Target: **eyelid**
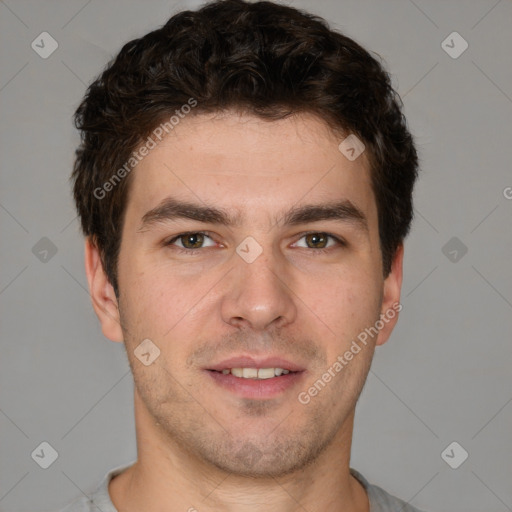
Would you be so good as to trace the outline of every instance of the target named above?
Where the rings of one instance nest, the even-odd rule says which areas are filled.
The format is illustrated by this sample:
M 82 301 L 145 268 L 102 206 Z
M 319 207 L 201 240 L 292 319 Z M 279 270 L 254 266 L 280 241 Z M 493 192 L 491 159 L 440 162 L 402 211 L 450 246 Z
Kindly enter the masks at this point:
M 338 236 L 326 231 L 316 230 L 310 230 L 296 235 L 297 237 L 297 241 L 308 235 L 315 234 L 321 234 L 326 236 L 334 240 L 341 246 L 347 246 L 347 243 L 342 237 Z M 322 251 L 322 248 L 318 249 L 316 249 L 317 252 Z M 328 250 L 331 248 L 323 248 L 323 250 Z
M 169 246 L 174 245 L 174 242 L 187 235 L 196 234 L 200 234 L 211 239 L 213 241 L 212 233 L 208 231 L 187 231 L 178 234 L 164 241 L 162 245 Z M 192 251 L 196 252 L 200 249 L 204 249 L 205 248 L 193 249 L 188 249 L 179 247 L 177 248 L 186 251 Z
M 201 247 L 194 249 L 188 249 L 184 247 L 175 246 L 174 243 L 181 238 L 190 234 L 200 234 L 209 238 L 213 241 L 212 233 L 208 231 L 192 231 L 194 230 L 180 233 L 164 241 L 163 244 L 165 247 L 169 246 L 173 246 L 175 251 L 181 253 L 190 254 L 195 253 L 199 254 L 200 250 L 209 249 L 213 248 L 213 246 L 205 247 Z M 329 232 L 318 230 L 311 230 L 295 235 L 297 240 L 294 244 L 306 236 L 312 234 L 322 234 L 332 239 L 337 243 L 338 247 L 347 247 L 347 242 L 342 238 Z M 311 252 L 320 253 L 330 252 L 331 250 L 336 248 L 336 246 L 330 246 L 332 247 L 318 248 L 298 247 L 301 249 L 310 249 Z

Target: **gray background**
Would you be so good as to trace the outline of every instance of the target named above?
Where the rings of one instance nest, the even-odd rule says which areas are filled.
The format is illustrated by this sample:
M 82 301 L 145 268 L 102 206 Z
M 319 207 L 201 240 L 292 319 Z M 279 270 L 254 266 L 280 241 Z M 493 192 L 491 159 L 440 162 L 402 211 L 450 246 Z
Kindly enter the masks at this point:
M 314 1 L 296 0 L 290 4 L 311 10 L 383 57 L 404 100 L 406 114 L 422 158 L 422 174 L 415 193 L 416 217 L 406 245 L 401 317 L 389 343 L 377 349 L 372 369 L 358 405 L 351 464 L 372 482 L 428 511 L 465 512 L 499 512 L 512 510 L 512 342 L 512 231 L 512 169 L 512 4 L 511 0 L 437 1 L 418 0 Z M 0 288 L 2 356 L 0 360 L 0 509 L 13 511 L 54 509 L 93 489 L 110 468 L 134 460 L 136 454 L 132 399 L 133 384 L 123 346 L 104 339 L 90 304 L 83 265 L 83 246 L 68 181 L 78 137 L 70 121 L 87 85 L 124 43 L 164 23 L 173 12 L 200 4 L 192 1 L 39 1 L 7 0 L 0 2 L 0 40 L 1 182 L 0 193 L 1 251 Z M 48 59 L 42 59 L 30 46 L 42 31 L 48 31 L 60 46 Z M 51 444 L 59 456 L 48 469 L 42 469 L 30 456 L 43 440 Z M 440 453 L 455 440 L 470 454 L 457 470 L 447 465 Z M 470 44 L 467 50 L 454 60 L 440 44 L 455 30 Z M 49 244 L 40 238 L 49 238 L 58 252 L 42 252 Z M 459 447 L 451 454 L 452 461 L 461 455 Z M 446 43 L 460 50 L 460 40 Z

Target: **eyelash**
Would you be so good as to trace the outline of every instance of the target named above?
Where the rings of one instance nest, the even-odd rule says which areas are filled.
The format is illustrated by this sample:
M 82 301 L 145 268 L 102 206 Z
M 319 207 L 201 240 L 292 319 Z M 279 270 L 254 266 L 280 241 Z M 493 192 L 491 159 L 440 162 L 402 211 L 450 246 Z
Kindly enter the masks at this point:
M 174 242 L 183 237 L 189 235 L 194 235 L 199 234 L 212 238 L 209 231 L 192 231 L 188 232 L 181 233 L 169 240 L 163 243 L 166 246 L 172 246 Z M 309 231 L 311 232 L 302 233 L 299 239 L 303 238 L 308 235 L 315 234 L 321 234 L 333 239 L 342 247 L 346 247 L 346 242 L 340 238 L 330 233 L 319 231 Z M 182 248 L 176 246 L 172 249 L 179 253 L 183 253 L 188 255 L 197 254 L 200 250 L 205 248 L 190 249 Z M 317 249 L 309 248 L 316 253 L 328 253 L 333 247 L 323 248 Z

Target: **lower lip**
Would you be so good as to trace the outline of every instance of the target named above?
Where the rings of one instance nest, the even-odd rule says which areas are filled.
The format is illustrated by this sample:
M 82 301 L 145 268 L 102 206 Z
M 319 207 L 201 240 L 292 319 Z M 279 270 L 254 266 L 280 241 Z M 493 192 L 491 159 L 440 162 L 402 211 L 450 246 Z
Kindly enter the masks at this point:
M 304 371 L 296 372 L 267 379 L 249 379 L 237 377 L 231 374 L 224 374 L 220 372 L 210 370 L 206 370 L 212 379 L 220 386 L 230 391 L 243 398 L 260 399 L 272 398 L 290 389 L 298 384 L 303 378 Z

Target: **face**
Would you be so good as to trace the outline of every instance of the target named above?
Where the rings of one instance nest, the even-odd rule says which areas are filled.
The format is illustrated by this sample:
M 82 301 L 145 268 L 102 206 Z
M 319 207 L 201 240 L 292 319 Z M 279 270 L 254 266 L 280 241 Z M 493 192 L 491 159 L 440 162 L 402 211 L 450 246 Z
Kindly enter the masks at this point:
M 118 269 L 120 296 L 118 305 L 100 266 L 94 278 L 94 248 L 88 248 L 88 275 L 96 305 L 105 335 L 114 341 L 124 340 L 142 410 L 161 437 L 178 444 L 198 459 L 223 470 L 242 475 L 271 476 L 286 475 L 316 460 L 348 424 L 369 369 L 375 345 L 386 341 L 398 317 L 390 320 L 340 368 L 334 364 L 349 350 L 359 335 L 399 300 L 401 281 L 401 250 L 397 253 L 390 276 L 383 279 L 376 206 L 365 153 L 351 162 L 337 148 L 342 139 L 331 132 L 325 123 L 309 114 L 278 121 L 266 121 L 247 115 L 231 114 L 188 117 L 138 164 L 133 173 L 123 230 Z

